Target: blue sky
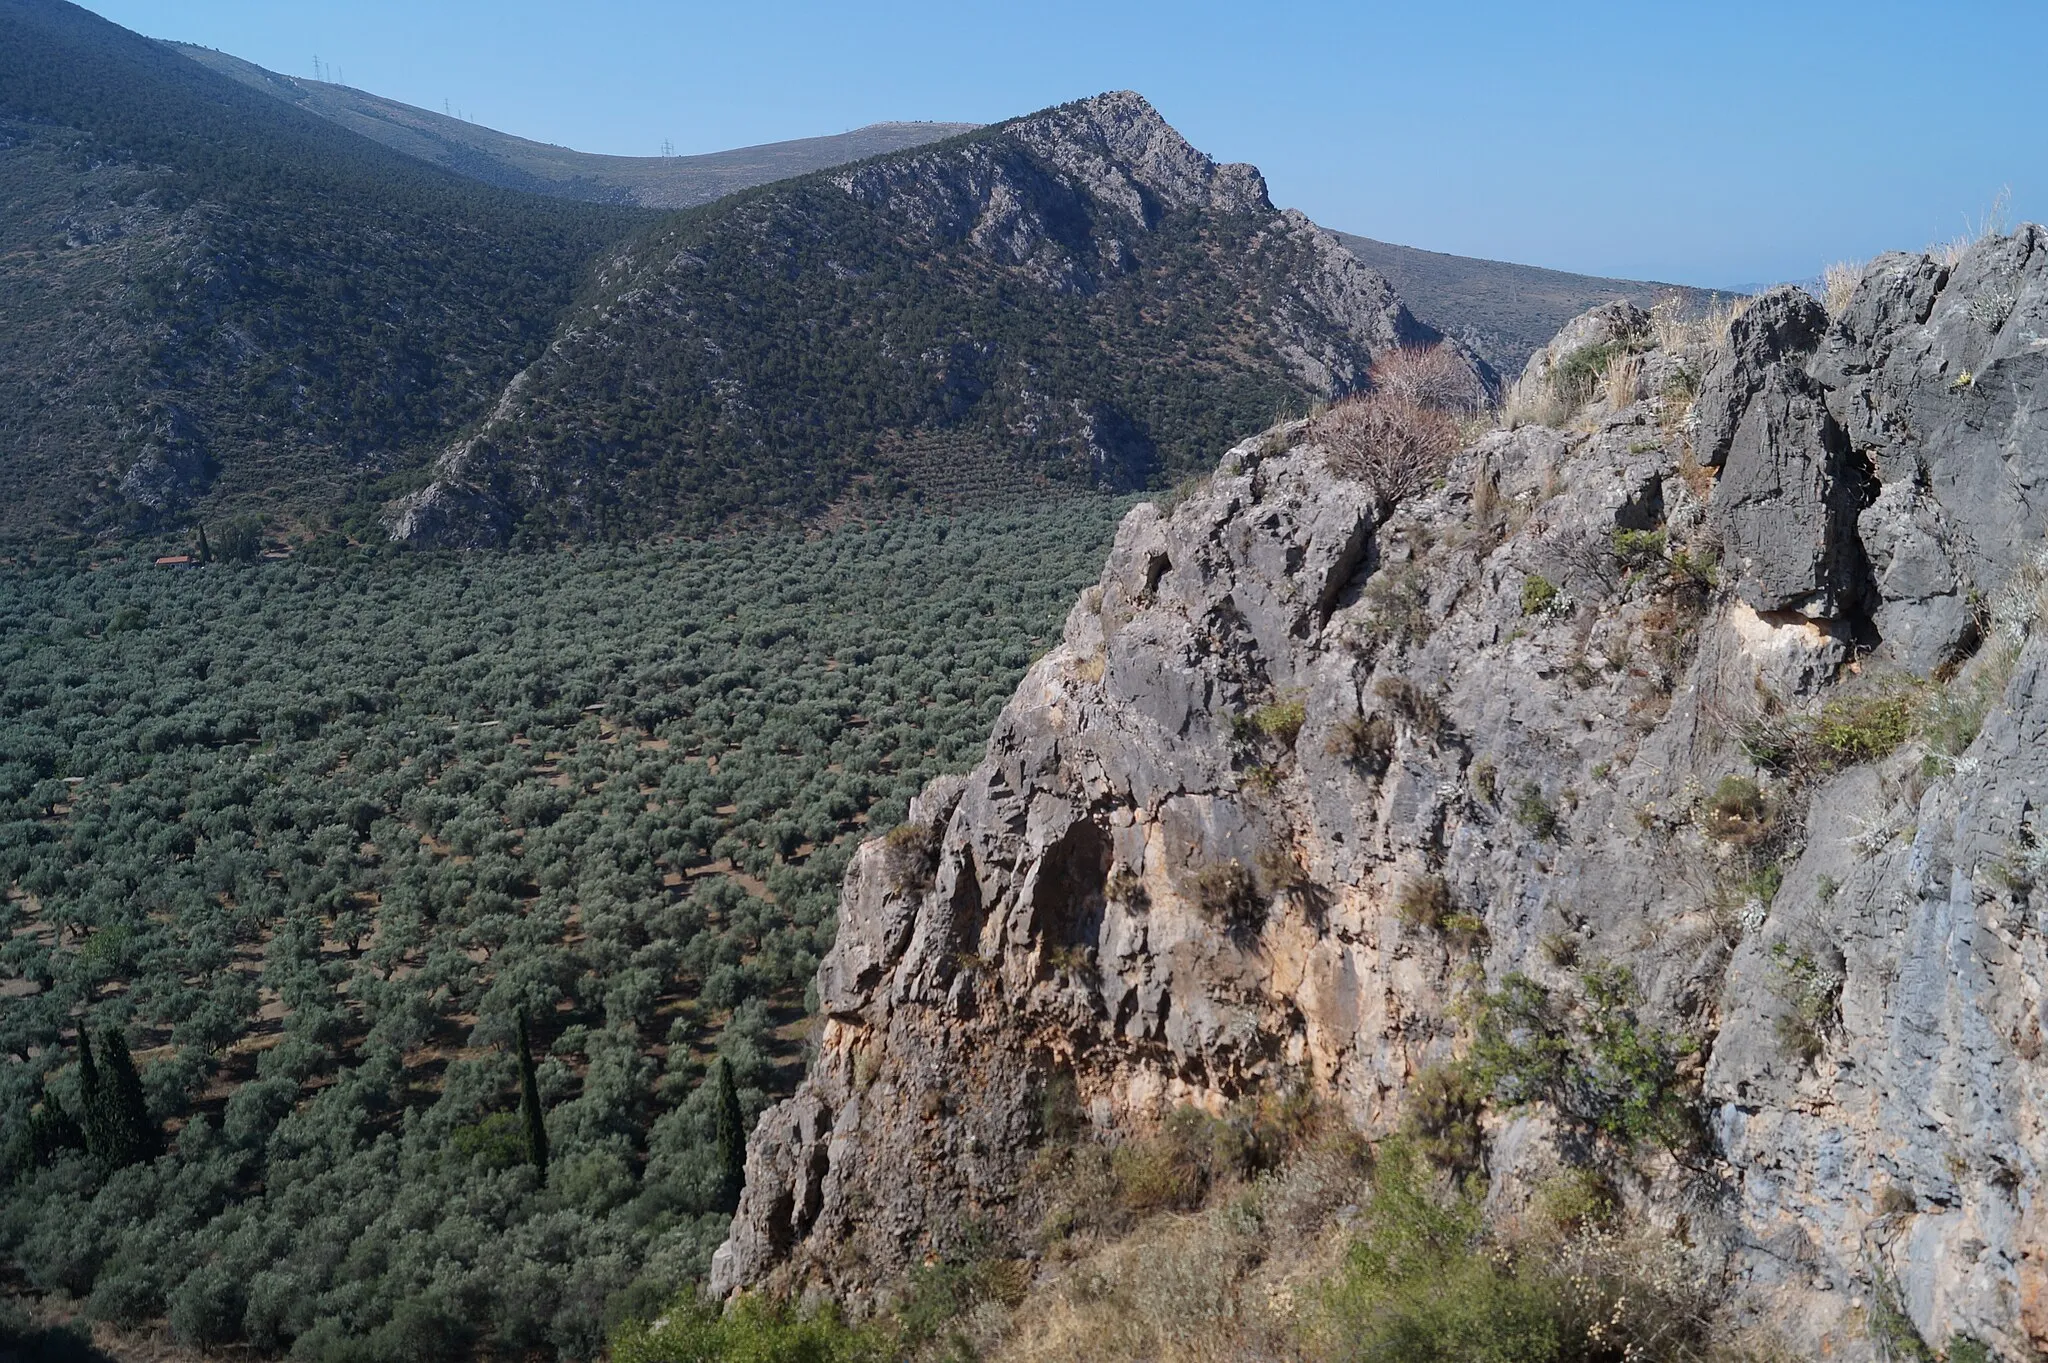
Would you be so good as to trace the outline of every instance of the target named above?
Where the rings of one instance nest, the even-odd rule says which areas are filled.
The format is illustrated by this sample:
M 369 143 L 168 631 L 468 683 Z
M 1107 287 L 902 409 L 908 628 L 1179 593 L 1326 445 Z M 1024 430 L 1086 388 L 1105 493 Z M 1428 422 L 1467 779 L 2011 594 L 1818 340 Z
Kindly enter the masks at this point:
M 1948 239 L 1979 223 L 2006 186 L 2014 220 L 2048 217 L 2048 3 L 1710 3 L 1222 4 L 1052 0 L 1037 4 L 653 3 L 649 0 L 289 0 L 90 0 L 94 10 L 139 32 L 211 45 L 289 74 L 312 75 L 314 56 L 347 84 L 545 141 L 610 153 L 692 152 L 832 131 L 886 118 L 990 121 L 1109 88 L 1140 90 L 1203 151 L 1261 166 L 1277 203 L 1301 208 L 1324 225 L 1433 249 L 1602 273 L 1727 287 L 1815 275 L 1826 262 Z

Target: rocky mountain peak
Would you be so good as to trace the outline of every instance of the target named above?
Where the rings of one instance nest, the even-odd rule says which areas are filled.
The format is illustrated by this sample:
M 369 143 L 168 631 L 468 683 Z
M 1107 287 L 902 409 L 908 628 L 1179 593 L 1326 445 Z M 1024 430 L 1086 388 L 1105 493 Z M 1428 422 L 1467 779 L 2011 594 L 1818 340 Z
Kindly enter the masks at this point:
M 1040 112 L 968 136 L 873 159 L 684 215 L 603 264 L 593 297 L 480 424 L 443 453 L 433 483 L 387 509 L 393 538 L 454 548 L 501 542 L 523 529 L 582 535 L 781 514 L 816 515 L 877 485 L 914 484 L 968 464 L 1018 491 L 1065 483 L 1126 490 L 1171 481 L 1251 421 L 1363 389 L 1378 356 L 1443 340 L 1409 312 L 1389 284 L 1299 212 L 1275 212 L 1253 167 L 1218 164 L 1188 144 L 1141 96 L 1119 91 Z M 1493 385 L 1493 372 L 1458 342 L 1450 342 L 1474 402 Z M 908 452 L 945 449 L 936 467 Z
M 1265 182 L 1256 167 L 1243 163 L 1219 164 L 1189 144 L 1141 94 L 1118 90 L 1047 110 L 1010 125 L 1016 136 L 1086 186 L 1098 198 L 1118 208 L 1140 226 L 1154 222 L 1160 207 L 1234 213 L 1271 213 Z

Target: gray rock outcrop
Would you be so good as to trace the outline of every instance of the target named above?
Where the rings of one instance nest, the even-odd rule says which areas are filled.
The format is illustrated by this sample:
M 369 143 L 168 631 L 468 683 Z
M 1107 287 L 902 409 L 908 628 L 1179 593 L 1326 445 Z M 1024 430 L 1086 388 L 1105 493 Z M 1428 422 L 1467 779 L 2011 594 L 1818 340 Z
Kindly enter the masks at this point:
M 1231 450 L 1208 485 L 1169 512 L 1140 505 L 1123 522 L 1104 572 L 1002 714 L 981 765 L 929 787 L 901 831 L 863 846 L 848 873 L 837 942 L 821 969 L 816 1059 L 797 1096 L 765 1113 L 749 1146 L 746 1190 L 714 1281 L 873 1299 L 905 1267 L 969 1234 L 1028 1235 L 1045 1194 L 1030 1175 L 1053 1086 L 1069 1083 L 1103 1139 L 1142 1129 L 1168 1110 L 1304 1083 L 1367 1133 L 1390 1129 L 1417 1074 L 1460 1048 L 1460 1001 L 1516 972 L 1563 989 L 1580 961 L 1625 964 L 1657 1024 L 1698 1038 L 1710 1158 L 1638 1164 L 1624 1195 L 1732 1287 L 1732 1314 L 1769 1323 L 1802 1356 L 1875 1357 L 1864 1323 L 1880 1295 L 1937 1344 L 1967 1336 L 2015 1359 L 2048 1347 L 2048 1258 L 2037 1191 L 2048 1152 L 2040 999 L 2048 973 L 2035 882 L 2048 874 L 2037 814 L 2048 792 L 2048 638 L 2036 637 L 2044 559 L 2022 495 L 2048 464 L 2025 415 L 2038 400 L 2019 341 L 1963 333 L 1954 281 L 2009 278 L 1977 260 L 2020 261 L 2001 325 L 2042 314 L 2036 229 L 1981 244 L 1955 269 L 1891 257 L 1874 264 L 1849 311 L 1830 322 L 1796 296 L 1768 295 L 1716 353 L 1642 357 L 1706 376 L 1694 438 L 1658 398 L 1593 405 L 1566 427 L 1494 431 L 1460 454 L 1437 491 L 1384 511 L 1375 491 L 1331 473 L 1312 425 L 1285 426 Z M 1803 776 L 1758 767 L 1742 740 L 1838 701 L 1959 667 L 1952 706 L 1989 687 L 1981 734 L 1907 740 L 1880 760 Z M 1541 1120 L 1494 1144 L 1495 1201 L 1508 1211 L 1542 1169 Z M 1972 427 L 1948 406 L 1961 363 L 2013 382 Z M 1471 926 L 1456 939 L 1399 908 L 1423 884 Z M 1965 630 L 1952 612 L 1973 593 L 1998 600 L 1996 630 Z M 1715 802 L 1725 777 L 1757 782 L 1759 802 L 1732 815 Z

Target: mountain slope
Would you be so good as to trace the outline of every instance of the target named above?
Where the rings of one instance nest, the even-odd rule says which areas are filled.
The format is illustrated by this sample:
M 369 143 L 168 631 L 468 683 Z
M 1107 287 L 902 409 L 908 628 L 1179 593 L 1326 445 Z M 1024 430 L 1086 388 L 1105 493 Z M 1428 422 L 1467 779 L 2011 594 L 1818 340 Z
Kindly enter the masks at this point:
M 1052 485 L 1135 488 L 1188 471 L 1230 431 L 1364 384 L 1374 356 L 1393 346 L 1435 341 L 1385 283 L 1299 214 L 1275 212 L 1251 166 L 1218 166 L 1186 144 L 1139 96 L 1116 93 L 1047 111 L 952 141 L 759 190 L 684 214 L 603 263 L 595 290 L 542 358 L 508 387 L 492 417 L 439 461 L 435 483 L 393 509 L 393 533 L 404 541 L 463 544 L 712 525 L 735 516 L 820 516 L 851 497 L 952 494 L 966 484 L 1010 493 Z M 1471 370 L 1475 398 L 1488 377 Z
M 255 92 L 60 0 L 0 0 L 0 406 L 0 538 L 19 540 L 173 520 L 198 499 L 299 517 L 332 507 L 476 417 L 498 388 L 544 345 L 590 257 L 647 219 L 636 211 L 513 194 L 435 170 Z
M 1623 304 L 1574 324 L 1572 353 L 1600 346 L 1620 364 L 1598 387 L 1559 385 L 1565 421 L 1491 432 L 1458 456 L 1441 485 L 1395 508 L 1332 466 L 1331 423 L 1291 423 L 1231 449 L 1210 483 L 1169 511 L 1144 503 L 1126 516 L 1103 573 L 1007 706 L 975 771 L 929 784 L 901 828 L 855 855 L 817 987 L 823 1021 L 806 1083 L 755 1128 L 742 1204 L 714 1280 L 874 1301 L 917 1264 L 1018 1260 L 1012 1280 L 1156 1315 L 1199 1308 L 1223 1330 L 1205 1357 L 1359 1356 L 1247 1345 L 1231 1306 L 1278 1316 L 1319 1289 L 1258 1278 L 1265 1185 L 1231 1204 L 1249 1246 L 1194 1290 L 1127 1302 L 1056 1267 L 1078 1222 L 1068 1176 L 1160 1206 L 1156 1133 L 1213 1113 L 1218 1139 L 1254 1140 L 1258 1115 L 1309 1098 L 1344 1127 L 1486 1186 L 1488 1274 L 1563 1289 L 1549 1357 L 2037 1358 L 2048 1343 L 2041 1181 L 2048 1164 L 2048 1046 L 2043 1046 L 2042 793 L 2048 786 L 2048 425 L 2048 229 L 1979 241 L 1958 260 L 1880 256 L 1835 317 L 1794 288 L 1761 296 L 1721 337 L 1662 328 Z M 1622 1254 L 1701 1310 L 1628 1336 L 1624 1313 L 1590 1312 Z M 1414 1330 L 1388 1357 L 1537 1357 L 1489 1348 L 1483 1312 L 1399 1314 Z M 1610 1251 L 1594 1274 L 1523 1248 L 1573 1185 L 1598 1189 L 1563 1221 Z M 1356 1250 L 1416 1256 L 1412 1203 L 1406 1224 L 1353 1208 Z M 1743 1351 L 1736 1326 L 1770 1327 L 1783 1347 Z M 1469 1303 L 1472 1284 L 1423 1273 L 1423 1288 Z
M 1703 307 L 1715 294 L 1685 286 L 1583 275 L 1531 266 L 1445 254 L 1338 232 L 1337 237 L 1354 255 L 1387 278 L 1413 310 L 1448 334 L 1461 338 L 1503 374 L 1519 373 L 1531 355 L 1546 344 L 1568 320 L 1602 302 L 1625 301 L 1647 310 L 1674 297 L 1687 312 Z
M 972 124 L 912 122 L 879 123 L 841 134 L 682 157 L 622 157 L 591 154 L 531 141 L 344 86 L 284 76 L 220 51 L 183 44 L 168 45 L 208 67 L 400 151 L 485 183 L 582 200 L 670 208 L 692 207 L 742 189 L 973 132 Z M 1628 301 L 1646 309 L 1672 296 L 1693 309 L 1710 300 L 1711 292 L 1683 286 L 1599 277 L 1429 251 L 1336 232 L 1352 253 L 1386 278 L 1418 317 L 1467 343 L 1500 373 L 1514 373 L 1570 318 L 1601 302 Z
M 507 188 L 588 201 L 670 209 L 696 206 L 744 188 L 931 142 L 973 130 L 973 123 L 885 122 L 834 135 L 785 141 L 692 156 L 640 157 L 598 155 L 532 141 L 342 85 L 288 77 L 216 50 L 173 42 L 167 46 L 206 67 L 398 151 L 472 179 Z

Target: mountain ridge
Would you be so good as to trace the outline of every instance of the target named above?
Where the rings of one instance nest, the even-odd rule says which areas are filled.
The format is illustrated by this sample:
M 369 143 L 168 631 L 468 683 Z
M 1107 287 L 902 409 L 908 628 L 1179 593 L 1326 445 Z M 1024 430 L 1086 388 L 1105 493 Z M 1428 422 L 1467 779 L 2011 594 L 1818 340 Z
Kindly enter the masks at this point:
M 391 533 L 402 542 L 485 545 L 523 534 L 632 533 L 741 515 L 822 515 L 838 501 L 904 480 L 897 449 L 936 439 L 968 462 L 996 459 L 998 483 L 1136 488 L 1187 470 L 1198 448 L 1232 426 L 1367 386 L 1372 362 L 1391 348 L 1439 341 L 1384 282 L 1299 213 L 1275 211 L 1254 167 L 1218 165 L 1183 141 L 1139 95 L 1118 92 L 1042 111 L 948 141 L 753 190 L 680 215 L 600 265 L 593 292 L 545 354 L 505 390 L 490 419 L 442 453 L 430 485 L 390 508 Z M 1494 385 L 1492 372 L 1457 345 L 1475 404 Z
M 437 444 L 480 414 L 476 407 L 540 349 L 576 293 L 587 260 L 651 219 L 642 211 L 511 193 L 431 167 L 244 87 L 159 45 L 59 0 L 0 2 L 0 196 L 12 210 L 0 216 L 1 311 L 0 444 L 8 453 L 0 535 L 11 540 L 126 533 L 177 524 L 199 503 L 294 522 L 318 521 L 405 464 L 408 450 Z
M 1517 373 L 1570 319 L 1601 303 L 1626 302 L 1646 310 L 1665 305 L 1689 314 L 1740 294 L 1734 290 L 1707 290 L 1689 286 L 1595 276 L 1497 260 L 1456 255 L 1392 243 L 1341 231 L 1334 233 L 1356 256 L 1389 279 L 1418 313 L 1469 344 L 1502 373 Z
M 746 188 L 958 135 L 979 126 L 965 123 L 885 121 L 840 133 L 681 156 L 639 157 L 589 153 L 528 139 L 340 84 L 282 75 L 218 50 L 169 41 L 164 44 L 196 63 L 422 161 L 498 187 L 593 202 L 662 209 L 689 208 Z
M 976 124 L 886 123 L 837 135 L 679 158 L 611 157 L 537 143 L 348 87 L 284 76 L 212 49 L 173 44 L 180 52 L 250 85 L 457 173 L 510 187 L 601 202 L 629 202 L 658 207 L 688 207 L 746 187 L 971 132 Z M 1366 264 L 1388 278 L 1419 316 L 1464 341 L 1501 373 L 1515 373 L 1568 319 L 1599 302 L 1627 301 L 1646 308 L 1670 298 L 1691 311 L 1710 304 L 1716 292 L 1687 286 L 1609 278 L 1425 250 L 1338 231 L 1334 234 Z

